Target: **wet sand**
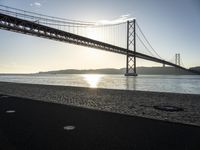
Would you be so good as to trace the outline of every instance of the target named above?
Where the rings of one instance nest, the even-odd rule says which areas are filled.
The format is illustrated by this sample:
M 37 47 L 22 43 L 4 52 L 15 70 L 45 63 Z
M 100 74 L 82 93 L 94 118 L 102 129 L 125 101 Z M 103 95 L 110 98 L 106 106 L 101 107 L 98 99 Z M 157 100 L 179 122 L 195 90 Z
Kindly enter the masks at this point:
M 85 150 L 134 150 L 132 149 L 142 150 L 200 150 L 200 145 L 199 141 L 200 137 L 200 128 L 196 126 L 179 123 L 173 123 L 140 117 L 133 116 L 101 111 L 66 105 L 46 102 L 29 99 L 3 95 L 0 95 L 0 149 L 3 150 L 74 150 L 78 149 Z
M 165 93 L 157 92 L 132 91 L 124 90 L 98 89 L 96 89 L 77 87 L 58 86 L 48 85 L 43 85 L 25 84 L 2 82 L 0 82 L 0 93 L 15 96 L 33 99 L 34 100 L 44 101 L 46 102 L 62 104 L 92 109 L 129 115 L 155 119 L 168 121 L 171 122 L 176 122 L 180 123 L 193 125 L 200 126 L 200 95 L 186 94 Z M 179 107 L 183 109 L 183 111 L 172 112 L 159 110 L 153 107 L 158 105 L 159 106 L 167 105 Z

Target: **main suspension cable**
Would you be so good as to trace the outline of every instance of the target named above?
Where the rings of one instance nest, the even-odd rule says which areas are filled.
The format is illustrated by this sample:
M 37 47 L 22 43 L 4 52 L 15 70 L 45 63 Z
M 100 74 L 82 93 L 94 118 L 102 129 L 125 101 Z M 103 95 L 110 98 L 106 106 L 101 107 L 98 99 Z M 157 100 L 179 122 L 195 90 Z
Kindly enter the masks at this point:
M 162 59 L 162 58 L 156 51 L 152 46 L 148 40 L 147 39 L 140 27 L 136 21 L 136 24 L 139 30 L 146 41 L 151 48 L 158 57 Z

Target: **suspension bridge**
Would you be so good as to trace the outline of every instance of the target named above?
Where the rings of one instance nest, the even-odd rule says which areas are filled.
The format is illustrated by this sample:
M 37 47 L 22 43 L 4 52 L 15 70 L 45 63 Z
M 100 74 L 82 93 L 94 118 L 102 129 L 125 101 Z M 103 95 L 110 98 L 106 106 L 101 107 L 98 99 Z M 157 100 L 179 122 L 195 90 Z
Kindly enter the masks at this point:
M 178 62 L 172 62 L 162 59 L 149 42 L 138 24 L 135 19 L 124 20 L 120 22 L 109 23 L 97 22 L 92 22 L 80 21 L 49 16 L 10 7 L 6 6 L 0 5 L 0 29 L 16 32 L 49 39 L 84 46 L 103 50 L 124 55 L 126 56 L 126 76 L 137 76 L 136 65 L 136 58 L 147 60 L 175 67 L 176 68 L 192 72 L 197 73 L 182 66 Z

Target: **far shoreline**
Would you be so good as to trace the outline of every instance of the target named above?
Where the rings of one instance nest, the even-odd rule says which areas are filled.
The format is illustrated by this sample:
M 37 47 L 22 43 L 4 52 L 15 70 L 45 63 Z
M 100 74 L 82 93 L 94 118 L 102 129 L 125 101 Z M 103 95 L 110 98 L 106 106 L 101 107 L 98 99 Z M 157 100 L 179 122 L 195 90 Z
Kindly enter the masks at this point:
M 39 75 L 43 74 L 47 75 L 60 74 L 97 74 L 116 75 L 124 75 L 126 71 L 126 68 L 119 68 L 121 69 L 113 68 L 103 68 L 99 69 L 70 69 L 58 70 L 46 71 L 42 71 L 31 73 L 0 73 L 0 75 L 35 75 L 39 74 Z M 180 70 L 173 67 L 169 67 L 167 66 L 165 67 L 137 67 L 137 74 L 140 75 L 200 75 L 200 67 L 194 67 L 190 68 L 186 71 L 187 70 Z

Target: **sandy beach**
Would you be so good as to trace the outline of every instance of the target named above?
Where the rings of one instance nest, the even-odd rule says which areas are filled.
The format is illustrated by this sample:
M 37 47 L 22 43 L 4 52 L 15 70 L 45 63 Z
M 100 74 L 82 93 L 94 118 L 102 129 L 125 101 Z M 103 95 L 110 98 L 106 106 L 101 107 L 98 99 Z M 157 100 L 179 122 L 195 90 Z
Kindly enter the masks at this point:
M 129 115 L 168 121 L 199 126 L 200 126 L 200 95 L 186 94 L 165 93 L 155 92 L 133 91 L 123 90 L 101 89 L 77 87 L 58 86 L 48 85 L 25 84 L 4 82 L 0 82 L 0 94 L 6 94 L 19 97 L 28 98 L 35 100 L 61 104 L 69 105 L 98 110 L 109 112 L 112 112 Z M 172 112 L 159 110 L 155 109 L 154 106 L 164 106 L 162 105 L 171 106 L 181 107 L 183 111 Z

